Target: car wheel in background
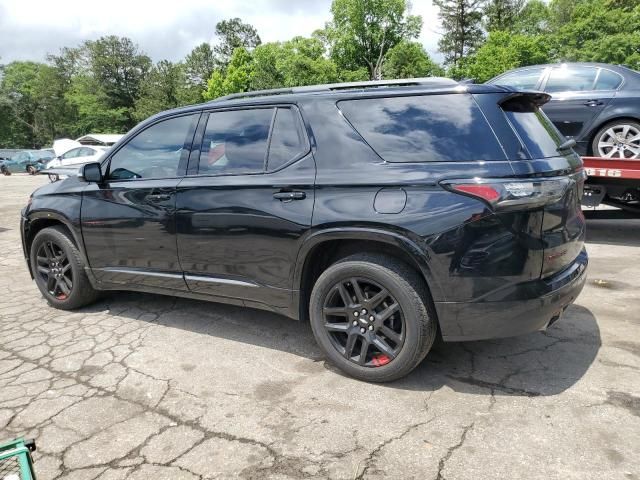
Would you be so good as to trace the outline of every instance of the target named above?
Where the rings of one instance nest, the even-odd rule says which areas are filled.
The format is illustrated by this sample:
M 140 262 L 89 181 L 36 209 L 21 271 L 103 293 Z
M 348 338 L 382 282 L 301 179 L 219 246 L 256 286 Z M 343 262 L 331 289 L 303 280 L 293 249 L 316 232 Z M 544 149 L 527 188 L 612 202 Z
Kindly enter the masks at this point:
M 436 320 L 431 308 L 426 284 L 414 270 L 386 255 L 358 254 L 346 258 L 328 267 L 319 277 L 312 291 L 310 301 L 310 316 L 312 329 L 318 344 L 332 363 L 353 377 L 366 381 L 379 382 L 391 381 L 405 376 L 423 360 L 433 343 L 437 331 Z
M 598 132 L 594 138 L 592 145 L 592 149 L 593 155 L 597 157 L 623 159 L 636 159 L 640 158 L 640 123 L 630 120 L 619 120 L 604 125 Z

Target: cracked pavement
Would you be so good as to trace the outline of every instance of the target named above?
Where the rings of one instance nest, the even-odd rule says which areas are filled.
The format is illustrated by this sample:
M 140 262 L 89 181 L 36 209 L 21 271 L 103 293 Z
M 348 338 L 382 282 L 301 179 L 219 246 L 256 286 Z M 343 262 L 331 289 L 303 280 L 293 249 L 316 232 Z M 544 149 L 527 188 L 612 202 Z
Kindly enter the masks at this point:
M 406 479 L 519 478 L 640 479 L 640 220 L 622 218 L 615 210 L 588 212 L 590 267 L 588 284 L 576 303 L 547 331 L 510 339 L 438 345 L 409 377 L 387 385 L 366 384 L 343 376 L 323 361 L 308 326 L 270 313 L 205 302 L 134 293 L 112 293 L 91 307 L 70 313 L 47 306 L 25 268 L 19 237 L 19 213 L 32 190 L 48 181 L 45 177 L 13 176 L 0 178 L 0 287 L 4 293 L 0 302 L 0 441 L 18 436 L 35 437 L 38 449 L 34 456 L 38 479 L 145 479 L 264 478 Z

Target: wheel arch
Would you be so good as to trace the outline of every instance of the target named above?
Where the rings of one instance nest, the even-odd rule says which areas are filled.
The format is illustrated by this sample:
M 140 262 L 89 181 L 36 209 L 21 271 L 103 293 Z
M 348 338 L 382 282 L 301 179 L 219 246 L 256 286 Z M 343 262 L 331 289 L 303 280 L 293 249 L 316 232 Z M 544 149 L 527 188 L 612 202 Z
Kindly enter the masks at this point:
M 340 227 L 327 229 L 314 233 L 305 240 L 298 254 L 294 272 L 294 290 L 299 292 L 294 307 L 299 319 L 306 320 L 308 316 L 308 308 L 309 296 L 315 280 L 330 264 L 353 253 L 370 252 L 380 253 L 397 258 L 415 270 L 425 281 L 432 297 L 442 298 L 443 293 L 440 286 L 431 269 L 429 255 L 410 239 L 398 233 L 374 228 L 346 228 Z
M 25 255 L 29 266 L 29 270 L 31 275 L 30 255 L 32 243 L 37 233 L 46 228 L 54 226 L 60 226 L 69 232 L 72 241 L 80 253 L 86 266 L 88 266 L 88 261 L 85 253 L 81 235 L 73 225 L 73 222 L 65 216 L 57 212 L 47 211 L 35 211 L 29 213 L 27 218 L 28 224 L 23 231 L 24 239 Z M 89 274 L 90 279 L 93 278 Z

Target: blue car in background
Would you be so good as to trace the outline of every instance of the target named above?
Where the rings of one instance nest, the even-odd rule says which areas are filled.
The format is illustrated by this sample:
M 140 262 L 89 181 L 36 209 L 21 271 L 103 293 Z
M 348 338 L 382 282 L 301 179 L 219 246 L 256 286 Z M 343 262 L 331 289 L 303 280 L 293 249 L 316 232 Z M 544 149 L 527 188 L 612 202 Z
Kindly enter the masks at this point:
M 43 149 L 41 150 L 27 150 L 21 151 L 12 156 L 9 160 L 0 160 L 0 172 L 6 175 L 10 175 L 12 173 L 19 173 L 26 172 L 32 174 L 34 174 L 43 169 L 47 163 L 56 157 L 55 153 L 53 149 Z

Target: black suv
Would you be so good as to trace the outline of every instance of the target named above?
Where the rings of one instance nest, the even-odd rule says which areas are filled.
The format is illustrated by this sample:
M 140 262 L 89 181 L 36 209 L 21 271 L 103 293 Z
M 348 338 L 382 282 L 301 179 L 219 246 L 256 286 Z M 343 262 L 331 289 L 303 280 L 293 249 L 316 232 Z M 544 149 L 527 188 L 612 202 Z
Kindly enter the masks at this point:
M 583 289 L 587 259 L 583 246 L 585 223 L 580 207 L 584 178 L 581 160 L 538 107 L 550 98 L 545 94 L 489 85 L 463 85 L 446 78 L 330 85 L 232 95 L 212 102 L 161 113 L 140 124 L 114 146 L 102 162 L 85 165 L 78 176 L 37 189 L 21 216 L 24 253 L 37 286 L 52 306 L 72 310 L 95 300 L 100 290 L 132 290 L 210 300 L 271 310 L 296 319 L 309 319 L 317 341 L 329 360 L 356 378 L 383 382 L 405 376 L 426 356 L 439 329 L 445 341 L 487 339 L 546 329 Z

